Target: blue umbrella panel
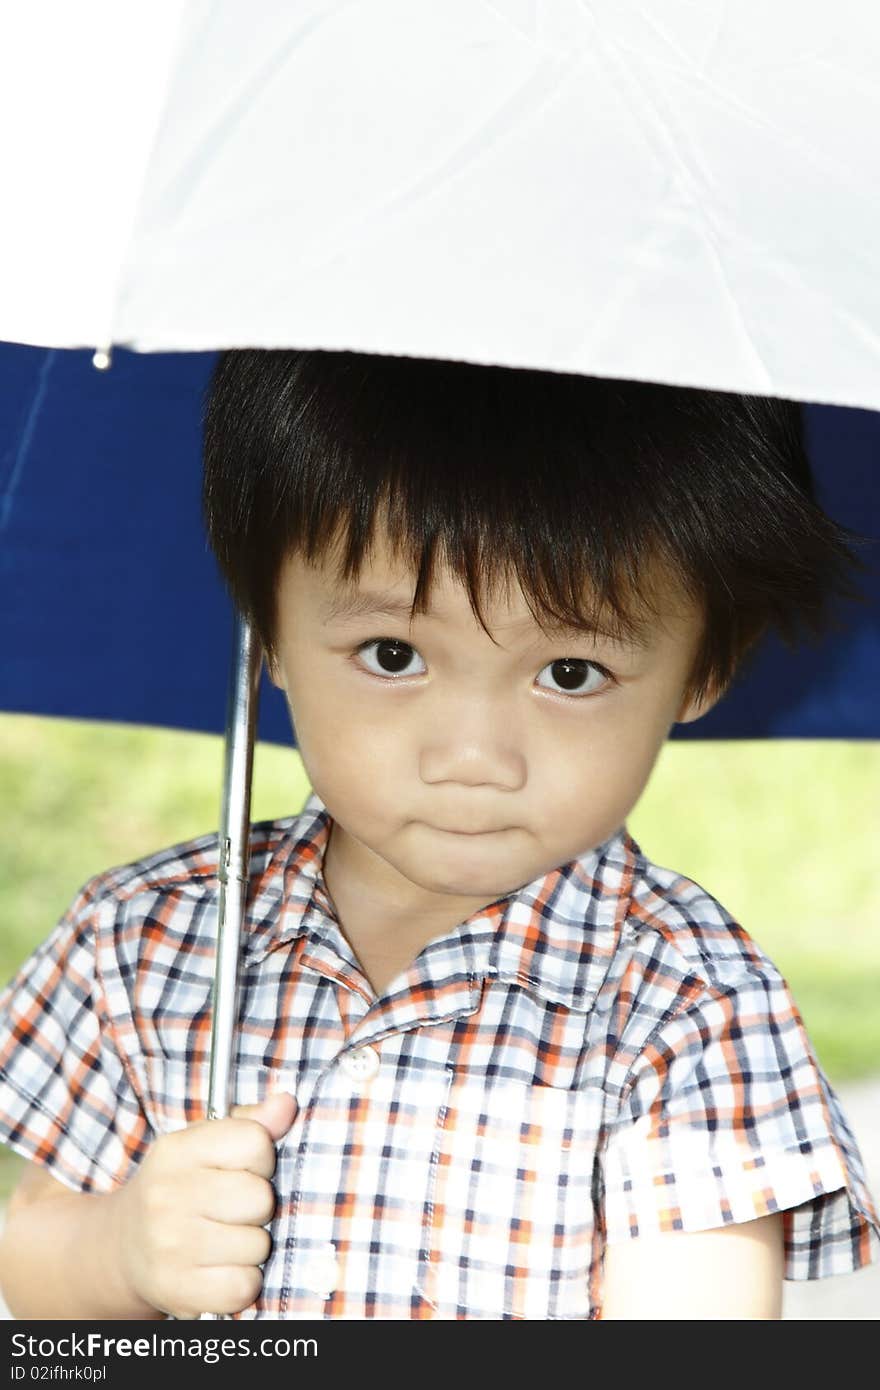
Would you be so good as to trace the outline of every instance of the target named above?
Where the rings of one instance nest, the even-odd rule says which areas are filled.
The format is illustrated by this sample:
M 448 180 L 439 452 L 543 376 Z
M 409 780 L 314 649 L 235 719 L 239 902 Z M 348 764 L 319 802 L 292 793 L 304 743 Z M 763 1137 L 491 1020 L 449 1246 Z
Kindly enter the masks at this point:
M 90 350 L 59 350 L 0 343 L 0 651 L 0 710 L 222 733 L 225 727 L 232 621 L 231 605 L 206 540 L 200 514 L 202 401 L 216 353 L 139 353 L 116 349 L 110 371 L 95 371 Z M 753 663 L 714 710 L 693 724 L 673 726 L 672 739 L 880 738 L 880 565 L 873 547 L 864 555 L 872 568 L 857 581 L 869 602 L 839 605 L 841 630 L 794 653 L 770 635 Z M 880 413 L 855 408 L 804 404 L 805 433 L 819 502 L 833 518 L 871 538 L 880 537 Z M 292 734 L 286 703 L 263 673 L 258 704 L 257 738 L 289 746 Z

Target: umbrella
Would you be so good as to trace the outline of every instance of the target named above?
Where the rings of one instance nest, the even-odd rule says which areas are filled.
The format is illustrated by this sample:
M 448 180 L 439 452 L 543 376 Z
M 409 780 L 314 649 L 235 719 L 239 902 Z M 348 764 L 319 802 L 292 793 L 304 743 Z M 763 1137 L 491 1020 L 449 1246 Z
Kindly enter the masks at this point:
M 94 2 L 86 12 L 40 1 L 4 18 L 0 91 L 6 128 L 23 132 L 2 153 L 9 206 L 0 271 L 0 335 L 4 340 L 4 591 L 22 596 L 2 614 L 3 708 L 226 730 L 220 920 L 210 1112 L 227 1113 L 238 929 L 244 906 L 253 737 L 280 737 L 280 696 L 258 726 L 260 658 L 248 623 L 235 616 L 225 723 L 218 708 L 217 654 L 229 610 L 184 506 L 169 517 L 168 494 L 195 502 L 200 394 L 215 351 L 235 346 L 353 349 L 755 393 L 801 400 L 820 499 L 834 517 L 876 535 L 880 386 L 880 212 L 873 194 L 880 17 L 852 0 L 829 10 L 822 3 L 642 8 L 616 0 L 429 4 L 422 0 L 276 2 L 246 11 L 229 0 L 132 8 Z M 877 736 L 877 715 L 866 695 L 878 662 L 876 602 L 826 649 L 836 680 L 804 680 L 807 662 L 768 645 L 735 698 L 675 737 Z M 90 686 L 78 663 L 89 584 L 101 584 L 91 619 L 103 635 L 148 609 L 166 651 L 187 617 L 181 596 L 214 588 L 213 617 L 173 649 L 194 659 L 173 693 L 142 657 L 113 695 Z M 77 621 L 66 625 L 72 686 L 44 692 L 39 663 L 51 622 L 45 590 L 64 571 Z M 122 577 L 146 561 L 140 609 L 127 605 Z M 150 497 L 161 507 L 155 528 L 145 524 Z M 58 569 L 44 563 L 54 537 Z

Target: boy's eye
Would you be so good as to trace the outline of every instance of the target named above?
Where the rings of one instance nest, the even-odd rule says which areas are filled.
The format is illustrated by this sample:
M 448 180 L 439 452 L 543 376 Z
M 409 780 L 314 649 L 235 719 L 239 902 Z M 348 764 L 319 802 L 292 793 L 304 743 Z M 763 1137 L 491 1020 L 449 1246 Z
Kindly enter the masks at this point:
M 544 685 L 544 689 L 555 689 L 558 695 L 594 695 L 607 680 L 612 680 L 612 674 L 594 662 L 585 662 L 578 657 L 565 656 L 557 662 L 552 662 L 537 674 L 538 685 Z M 549 670 L 549 678 L 554 684 L 546 684 L 540 679 Z M 600 678 L 591 681 L 591 676 Z
M 394 637 L 376 637 L 357 648 L 357 653 L 369 672 L 373 671 L 374 676 L 420 676 L 427 668 L 415 648 L 407 642 L 400 642 Z M 415 655 L 421 663 L 421 670 L 406 670 Z
M 543 687 L 568 695 L 590 695 L 602 688 L 606 681 L 613 682 L 615 677 L 605 668 L 585 659 L 563 658 L 548 664 L 539 674 L 539 681 L 544 672 L 549 672 L 552 685 Z M 356 653 L 372 673 L 382 677 L 421 674 L 425 668 L 423 663 L 421 670 L 408 670 L 412 658 L 419 655 L 411 645 L 399 639 L 371 639 L 359 647 Z

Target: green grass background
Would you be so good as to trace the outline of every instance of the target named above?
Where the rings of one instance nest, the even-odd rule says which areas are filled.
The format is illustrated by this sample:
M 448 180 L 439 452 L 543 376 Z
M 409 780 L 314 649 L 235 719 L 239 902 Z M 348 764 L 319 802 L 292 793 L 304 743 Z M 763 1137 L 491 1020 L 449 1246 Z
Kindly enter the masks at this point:
M 722 902 L 779 967 L 793 991 L 822 1064 L 833 1083 L 880 1073 L 880 875 L 877 868 L 877 828 L 880 824 L 880 742 L 778 740 L 665 744 L 645 793 L 627 821 L 630 831 L 649 857 L 696 880 Z M 133 726 L 0 714 L 0 979 L 5 982 L 54 925 L 89 876 L 167 845 L 217 829 L 224 749 L 220 737 Z M 295 749 L 259 743 L 255 752 L 252 821 L 300 811 L 310 789 Z M 0 1197 L 14 1179 L 19 1160 L 0 1147 Z

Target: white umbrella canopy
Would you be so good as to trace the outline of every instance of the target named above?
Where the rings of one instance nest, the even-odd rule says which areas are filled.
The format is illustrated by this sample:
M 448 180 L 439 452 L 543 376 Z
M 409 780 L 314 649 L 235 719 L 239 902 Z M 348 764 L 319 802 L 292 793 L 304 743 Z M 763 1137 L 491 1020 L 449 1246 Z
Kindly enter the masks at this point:
M 0 265 L 0 338 L 55 347 L 125 345 L 144 352 L 245 346 L 338 348 L 594 374 L 880 409 L 880 199 L 876 197 L 880 119 L 880 10 L 859 0 L 668 1 L 650 6 L 619 0 L 297 0 L 260 0 L 154 0 L 148 5 L 30 0 L 2 18 L 0 113 L 3 122 L 2 183 L 7 200 Z

